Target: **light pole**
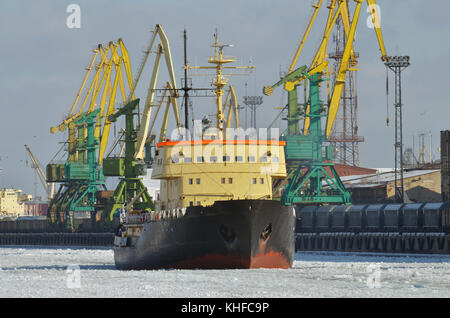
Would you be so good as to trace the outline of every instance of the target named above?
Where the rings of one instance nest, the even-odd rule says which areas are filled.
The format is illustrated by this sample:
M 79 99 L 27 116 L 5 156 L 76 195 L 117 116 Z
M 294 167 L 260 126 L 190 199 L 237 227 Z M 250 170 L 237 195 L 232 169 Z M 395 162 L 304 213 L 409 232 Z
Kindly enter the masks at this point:
M 250 107 L 251 111 L 251 122 L 250 126 L 256 128 L 256 108 L 262 104 L 263 102 L 263 96 L 244 96 L 244 104 L 249 107 Z
M 402 137 L 403 139 L 402 130 L 402 107 L 401 84 L 401 72 L 410 65 L 410 56 L 389 56 L 384 64 L 395 73 L 395 104 L 394 102 L 395 109 L 395 144 L 394 142 L 395 150 L 395 200 L 403 203 L 404 201 L 403 167 L 403 144 Z

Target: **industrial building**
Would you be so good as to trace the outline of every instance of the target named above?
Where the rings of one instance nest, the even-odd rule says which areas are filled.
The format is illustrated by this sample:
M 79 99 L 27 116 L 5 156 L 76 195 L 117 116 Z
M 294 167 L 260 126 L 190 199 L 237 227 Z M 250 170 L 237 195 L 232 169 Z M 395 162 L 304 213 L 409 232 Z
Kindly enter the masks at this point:
M 395 202 L 395 173 L 392 171 L 388 172 L 380 172 L 371 174 L 346 176 L 341 178 L 347 189 L 351 191 L 354 204 L 381 203 L 386 203 Z M 405 197 L 405 203 L 420 202 L 437 202 L 442 201 L 441 190 L 441 170 L 413 170 L 409 171 L 404 171 L 403 178 Z
M 30 216 L 46 216 L 47 214 L 48 206 L 48 202 L 47 202 L 40 200 L 33 200 L 29 201 L 26 201 L 24 205 L 24 211 L 25 215 Z

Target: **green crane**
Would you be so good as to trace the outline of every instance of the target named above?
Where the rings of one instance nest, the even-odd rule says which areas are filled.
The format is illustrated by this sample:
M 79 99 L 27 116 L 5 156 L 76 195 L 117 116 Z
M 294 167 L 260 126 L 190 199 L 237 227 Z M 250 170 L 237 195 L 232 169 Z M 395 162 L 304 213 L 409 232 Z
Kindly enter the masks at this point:
M 125 157 L 108 157 L 103 160 L 103 171 L 106 176 L 117 176 L 121 177 L 120 182 L 113 195 L 109 200 L 105 208 L 103 215 L 106 222 L 112 221 L 117 210 L 124 208 L 127 203 L 133 202 L 133 211 L 149 211 L 154 210 L 154 206 L 153 201 L 142 181 L 140 176 L 145 174 L 145 163 L 135 160 L 134 157 L 136 150 L 137 132 L 135 128 L 134 120 L 135 110 L 139 103 L 139 99 L 135 99 L 113 114 L 108 117 L 108 121 L 115 122 L 120 116 L 125 115 Z M 129 209 L 132 207 L 126 207 Z
M 320 99 L 320 83 L 325 80 L 320 72 L 309 75 L 306 71 L 307 67 L 303 66 L 291 73 L 290 77 L 300 75 L 306 77 L 309 83 L 309 104 L 302 107 L 298 104 L 296 88 L 289 92 L 288 117 L 288 133 L 285 137 L 286 145 L 285 151 L 290 179 L 282 194 L 281 201 L 287 205 L 295 204 L 328 203 L 338 203 L 349 204 L 351 200 L 351 194 L 345 188 L 334 167 L 332 150 L 331 146 L 325 146 L 325 157 L 323 153 L 325 138 L 322 132 L 322 118 L 325 117 L 323 103 Z M 299 128 L 299 120 L 302 116 L 309 119 L 309 125 L 308 134 L 301 134 Z M 324 181 L 329 187 L 324 187 Z M 304 107 L 309 106 L 308 111 L 304 111 L 308 107 Z
M 352 20 L 349 14 L 348 1 L 333 0 L 329 1 L 327 7 L 329 11 L 322 38 L 321 43 L 310 66 L 303 66 L 294 70 L 297 61 L 323 2 L 322 0 L 313 4 L 314 12 L 286 76 L 273 86 L 284 84 L 284 88 L 288 91 L 288 132 L 285 137 L 286 143 L 286 156 L 288 175 L 284 183 L 279 184 L 274 188 L 274 193 L 288 181 L 281 198 L 282 202 L 287 205 L 293 204 L 350 203 L 351 197 L 334 169 L 332 151 L 330 146 L 324 148 L 323 144 L 326 140 L 322 130 L 321 119 L 326 116 L 326 137 L 329 137 L 339 105 L 346 73 L 354 61 L 353 41 L 360 13 L 362 0 L 355 0 L 356 4 Z M 320 83 L 326 79 L 321 78 L 328 66 L 327 55 L 327 48 L 331 32 L 339 17 L 343 21 L 346 38 L 346 43 L 341 62 L 334 85 L 331 99 L 327 100 L 327 112 L 320 98 Z M 305 104 L 298 104 L 297 87 L 309 83 L 309 98 L 306 98 L 306 85 L 305 88 Z M 263 89 L 265 95 L 270 95 L 273 91 L 273 87 L 267 86 Z M 374 22 L 379 21 L 377 12 L 372 8 L 371 15 Z M 304 119 L 303 132 L 300 131 L 299 123 L 300 119 Z M 367 0 L 368 4 L 375 4 L 375 1 Z M 329 187 L 324 187 L 324 182 Z
M 287 205 L 299 204 L 343 203 L 348 205 L 351 201 L 351 194 L 345 188 L 336 171 L 332 162 L 333 155 L 331 146 L 325 146 L 325 157 L 323 153 L 325 138 L 322 132 L 322 118 L 326 117 L 323 103 L 320 99 L 320 83 L 324 80 L 322 71 L 325 65 L 307 73 L 308 66 L 302 66 L 287 75 L 274 85 L 265 87 L 264 93 L 269 96 L 275 87 L 292 83 L 296 83 L 295 87 L 288 91 L 287 119 L 288 123 L 287 134 L 283 137 L 286 142 L 285 150 L 288 174 L 287 182 L 280 201 Z M 301 85 L 302 79 L 307 79 L 309 84 L 309 97 L 303 105 L 298 103 L 297 86 L 306 85 L 306 80 Z M 299 123 L 300 119 L 308 119 L 307 135 L 300 131 Z M 282 183 L 275 188 L 275 192 L 286 183 Z M 329 187 L 324 187 L 324 181 Z
M 96 212 L 97 199 L 96 198 L 96 191 L 106 190 L 105 179 L 101 168 L 96 157 L 96 152 L 99 146 L 99 140 L 95 136 L 95 126 L 100 110 L 100 108 L 92 112 L 79 116 L 73 125 L 77 133 L 77 139 L 75 150 L 78 156 L 70 156 L 64 165 L 64 171 L 60 173 L 58 178 L 62 178 L 63 182 L 54 198 L 49 202 L 49 216 L 51 224 L 55 224 L 59 227 L 64 226 L 65 230 L 74 231 L 73 212 L 90 212 L 92 219 L 92 214 Z M 48 178 L 52 179 L 55 175 L 51 168 L 57 165 L 48 165 L 47 172 Z

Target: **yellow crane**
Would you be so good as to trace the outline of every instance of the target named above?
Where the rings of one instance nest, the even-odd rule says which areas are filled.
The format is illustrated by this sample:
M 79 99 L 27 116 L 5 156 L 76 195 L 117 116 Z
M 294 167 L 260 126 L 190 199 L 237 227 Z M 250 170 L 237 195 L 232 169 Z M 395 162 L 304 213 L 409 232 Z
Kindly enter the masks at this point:
M 353 45 L 356 29 L 360 14 L 361 6 L 363 0 L 355 0 L 356 6 L 353 17 L 350 21 L 349 10 L 346 0 L 331 0 L 327 7 L 329 11 L 320 45 L 309 68 L 308 73 L 310 75 L 323 72 L 323 70 L 328 68 L 327 52 L 330 35 L 339 17 L 342 19 L 347 40 L 339 70 L 336 76 L 336 80 L 328 107 L 328 113 L 326 127 L 326 138 L 329 138 L 338 109 L 347 72 L 355 65 L 355 61 Z M 315 22 L 323 1 L 319 0 L 317 3 L 313 4 L 314 11 L 291 64 L 285 80 L 283 82 L 285 89 L 290 92 L 294 90 L 296 86 L 306 79 L 306 76 L 295 76 L 288 78 L 293 71 L 312 27 Z M 387 57 L 381 30 L 378 8 L 375 0 L 366 0 L 377 37 L 382 61 L 386 61 Z M 304 124 L 304 134 L 308 134 L 309 122 L 309 117 L 305 115 Z M 269 95 L 273 92 L 273 87 L 267 85 L 264 89 L 264 94 Z M 308 108 L 304 111 L 308 115 Z
M 169 41 L 161 25 L 157 24 L 153 33 L 148 49 L 146 50 L 144 59 L 138 71 L 138 77 L 142 73 L 149 55 L 152 51 L 154 45 L 157 38 L 160 40 L 156 50 L 156 54 L 151 79 L 148 88 L 144 108 L 137 135 L 137 141 L 134 159 L 139 160 L 143 160 L 145 156 L 144 149 L 149 134 L 155 122 L 156 118 L 153 121 L 151 126 L 150 123 L 155 96 L 157 83 L 162 55 L 164 55 L 167 69 L 170 79 L 164 89 L 169 92 L 168 100 L 160 136 L 160 140 L 165 139 L 165 128 L 167 124 L 169 105 L 172 105 L 177 126 L 179 129 L 181 127 L 176 99 L 178 95 Z M 158 114 L 162 104 L 163 97 L 159 104 L 157 114 Z
M 117 209 L 124 208 L 128 211 L 133 205 L 133 209 L 151 211 L 154 207 L 152 199 L 139 176 L 144 173 L 145 147 L 156 138 L 151 133 L 159 113 L 163 109 L 164 101 L 166 101 L 159 141 L 165 141 L 167 125 L 170 108 L 172 108 L 178 129 L 181 128 L 176 100 L 178 96 L 169 42 L 161 25 L 157 24 L 150 42 L 138 71 L 133 88 L 137 85 L 157 38 L 159 39 L 151 77 L 147 92 L 144 109 L 137 128 L 134 124 L 134 114 L 140 100 L 134 98 L 116 112 L 108 116 L 108 120 L 115 121 L 121 116 L 125 116 L 126 127 L 125 132 L 125 157 L 109 157 L 105 159 L 104 173 L 108 176 L 121 176 L 120 182 L 106 205 L 104 219 L 112 220 Z M 155 101 L 157 83 L 162 55 L 164 55 L 166 64 L 170 79 L 162 90 L 162 96 L 158 102 Z M 156 106 L 156 114 L 152 119 L 152 110 Z
M 51 128 L 51 133 L 68 130 L 68 158 L 64 164 L 53 163 L 47 164 L 47 182 L 60 182 L 60 187 L 55 196 L 49 203 L 48 216 L 50 223 L 57 226 L 63 226 L 68 230 L 75 230 L 74 212 L 91 213 L 91 217 L 102 208 L 98 200 L 97 193 L 106 190 L 106 185 L 102 167 L 103 159 L 109 139 L 111 126 L 108 116 L 115 112 L 117 92 L 120 88 L 123 103 L 127 102 L 127 91 L 129 91 L 130 98 L 134 98 L 134 93 L 129 55 L 123 42 L 120 38 L 117 42 L 110 42 L 106 48 L 99 44 L 94 54 L 73 104 L 68 115 L 59 125 Z M 83 91 L 88 87 L 87 92 Z
M 73 122 L 84 113 L 89 114 L 99 107 L 100 111 L 95 131 L 95 137 L 100 139 L 100 145 L 98 159 L 99 164 L 101 165 L 108 142 L 111 123 L 108 121 L 107 116 L 114 113 L 117 93 L 119 86 L 122 97 L 122 102 L 125 104 L 127 100 L 126 89 L 124 80 L 124 76 L 128 84 L 128 89 L 134 99 L 134 93 L 130 62 L 128 52 L 121 38 L 115 43 L 111 41 L 105 49 L 100 43 L 95 51 L 91 62 L 88 68 L 74 102 L 68 114 L 61 124 L 50 128 L 51 133 L 56 133 L 59 131 L 65 131 L 69 126 L 69 135 L 68 139 L 69 149 L 69 157 L 76 161 L 78 154 L 74 152 L 76 141 L 76 134 Z M 85 96 L 79 106 L 80 98 L 93 70 L 95 74 L 94 75 Z M 113 76 L 113 69 L 116 74 Z M 98 64 L 94 64 L 99 59 Z M 80 107 L 76 112 L 77 106 Z
M 289 173 L 289 182 L 281 198 L 284 204 L 303 203 L 350 203 L 350 196 L 336 172 L 332 163 L 325 163 L 332 159 L 330 146 L 326 147 L 325 158 L 323 154 L 323 142 L 330 136 L 339 106 L 347 72 L 356 66 L 356 60 L 353 45 L 363 0 L 354 0 L 356 5 L 352 17 L 350 18 L 348 0 L 332 0 L 327 3 L 328 14 L 320 44 L 310 65 L 305 65 L 294 69 L 322 5 L 324 1 L 320 0 L 313 5 L 314 11 L 287 73 L 282 79 L 272 86 L 265 86 L 263 92 L 267 95 L 272 94 L 275 87 L 283 85 L 288 92 L 288 132 L 286 136 L 286 156 Z M 329 75 L 327 54 L 328 45 L 331 32 L 339 19 L 343 20 L 346 42 L 341 61 L 330 97 L 329 76 L 324 80 L 323 74 Z M 383 62 L 387 59 L 379 22 L 379 17 L 374 0 L 367 0 L 382 55 Z M 297 95 L 297 87 L 307 78 L 309 82 L 309 100 L 305 100 L 303 107 L 299 107 Z M 320 87 L 323 80 L 327 81 L 328 95 L 327 113 L 320 98 Z M 326 117 L 326 135 L 322 136 L 321 117 Z M 323 180 L 327 182 L 332 191 L 328 193 L 322 187 Z M 302 117 L 304 122 L 303 132 L 299 128 L 299 121 Z M 324 168 L 328 165 L 332 172 L 332 178 Z

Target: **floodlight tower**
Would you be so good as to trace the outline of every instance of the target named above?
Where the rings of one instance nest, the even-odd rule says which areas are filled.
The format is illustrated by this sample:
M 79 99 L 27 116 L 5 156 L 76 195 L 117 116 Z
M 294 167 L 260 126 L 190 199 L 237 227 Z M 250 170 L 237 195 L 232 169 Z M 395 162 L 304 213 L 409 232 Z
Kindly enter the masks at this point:
M 410 65 L 410 56 L 388 56 L 385 63 L 388 68 L 394 72 L 395 76 L 395 104 L 394 102 L 395 110 L 395 141 L 394 145 L 395 149 L 395 200 L 402 203 L 404 202 L 403 166 L 403 144 L 402 137 L 403 139 L 402 130 L 402 109 L 401 72 Z
M 244 96 L 244 104 L 249 107 L 250 107 L 251 111 L 251 122 L 250 126 L 254 128 L 256 128 L 256 108 L 262 104 L 263 102 L 263 96 Z

